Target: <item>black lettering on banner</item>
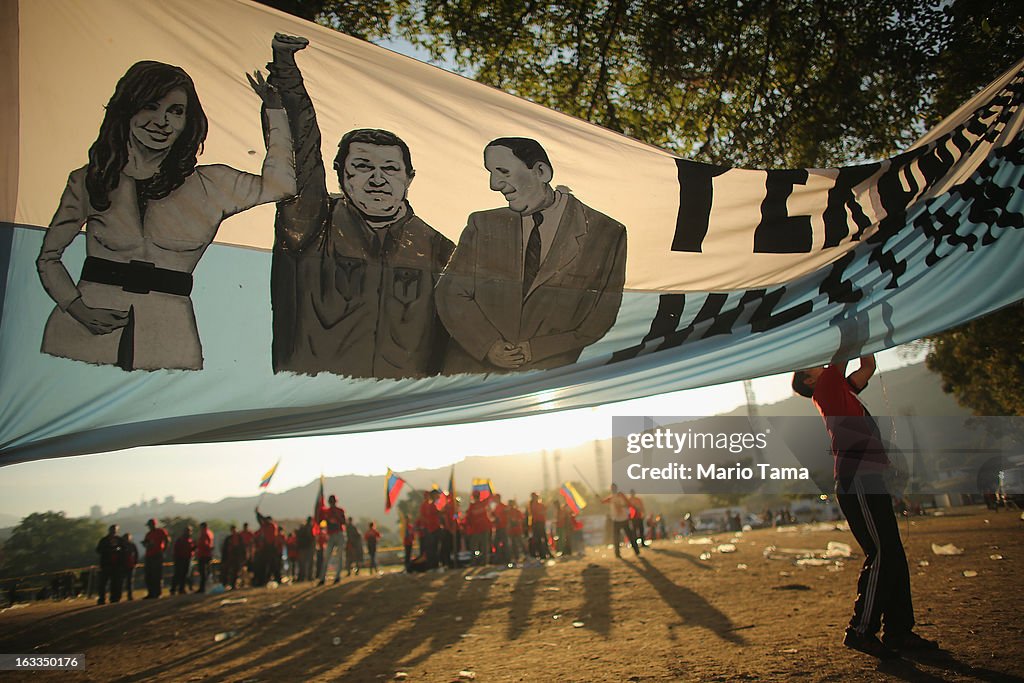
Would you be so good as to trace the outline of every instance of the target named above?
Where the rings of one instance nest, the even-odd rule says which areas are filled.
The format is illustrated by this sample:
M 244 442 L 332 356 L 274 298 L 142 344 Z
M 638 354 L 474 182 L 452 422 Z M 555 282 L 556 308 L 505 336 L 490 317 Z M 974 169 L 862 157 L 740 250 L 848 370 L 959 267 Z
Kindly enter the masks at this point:
M 890 239 L 908 231 L 908 208 L 915 199 L 946 176 L 965 157 L 1002 138 L 1024 101 L 1024 78 L 1020 75 L 961 124 L 930 144 L 910 150 L 886 162 L 840 169 L 828 196 L 824 217 L 826 249 L 846 240 L 853 225 L 858 229 L 849 239 L 857 242 L 871 222 L 852 190 L 884 169 L 875 186 L 883 217 L 867 242 L 871 249 L 867 262 L 891 277 L 886 289 L 897 287 L 909 264 L 898 257 Z M 787 288 L 746 290 L 736 299 L 736 293 L 707 293 L 698 313 L 681 329 L 686 298 L 684 294 L 663 294 L 648 333 L 641 344 L 613 353 L 610 363 L 637 357 L 652 341 L 663 340 L 656 350 L 678 347 L 688 341 L 735 333 L 748 323 L 753 334 L 786 325 L 812 312 L 817 304 L 844 304 L 830 324 L 841 327 L 841 347 L 856 356 L 868 338 L 866 314 L 854 308 L 867 294 L 846 272 L 865 250 L 861 246 L 839 257 L 820 281 L 818 292 L 828 298 L 807 300 L 776 312 Z M 924 266 L 931 267 L 962 244 L 969 253 L 997 241 L 1004 229 L 1024 229 L 1024 212 L 1009 210 L 1015 194 L 1024 190 L 1024 139 L 1018 134 L 1001 147 L 986 151 L 988 157 L 971 175 L 944 194 L 916 205 L 911 230 L 932 241 L 932 249 L 924 258 Z M 779 249 L 810 249 L 810 217 L 788 215 L 786 203 L 795 185 L 806 183 L 807 171 L 768 171 L 761 221 L 755 233 L 755 253 L 802 253 Z M 699 252 L 708 230 L 713 198 L 713 179 L 728 169 L 679 160 L 680 206 L 672 250 Z M 892 304 L 880 299 L 887 346 L 895 342 Z M 736 305 L 726 306 L 731 296 Z
M 709 228 L 711 210 L 713 202 L 713 179 L 729 170 L 729 167 L 703 164 L 682 159 L 677 159 L 680 198 L 675 231 L 671 247 L 671 251 L 700 253 Z
M 789 216 L 787 203 L 795 185 L 806 185 L 809 174 L 804 168 L 793 170 L 768 170 L 766 180 L 766 194 L 761 206 L 761 221 L 754 231 L 754 253 L 810 253 L 813 239 L 810 215 Z
M 774 310 L 786 292 L 785 286 L 770 291 L 764 290 L 756 290 L 747 292 L 747 296 L 757 294 L 749 300 L 753 301 L 758 299 L 762 301 L 750 318 L 752 332 L 764 332 L 786 324 L 810 313 L 813 309 L 813 302 L 808 300 L 774 314 Z
M 819 286 L 819 293 L 828 296 L 828 303 L 853 303 L 859 301 L 863 296 L 862 289 L 853 286 L 852 281 L 843 278 L 846 269 L 853 261 L 856 255 L 856 251 L 850 250 L 832 264 L 828 273 Z
M 665 335 L 665 340 L 656 350 L 662 350 L 679 346 L 692 336 L 697 339 L 704 339 L 723 334 L 733 334 L 741 325 L 750 324 L 752 332 L 764 332 L 788 323 L 813 311 L 813 302 L 809 300 L 779 312 L 774 312 L 787 290 L 784 286 L 772 290 L 758 289 L 745 291 L 735 306 L 725 307 L 729 295 L 722 293 L 709 293 L 704 304 L 690 323 L 684 328 Z M 652 332 L 644 340 L 650 340 L 654 331 L 652 323 Z
M 963 243 L 969 252 L 973 251 L 978 239 L 973 233 L 965 236 L 958 235 L 956 231 L 961 221 L 961 214 L 958 212 L 951 215 L 942 208 L 938 208 L 934 213 L 923 212 L 914 222 L 915 228 L 921 230 L 924 235 L 932 239 L 934 243 L 930 252 L 925 256 L 925 264 L 930 267 L 946 256 L 938 254 L 938 249 L 944 242 L 953 247 Z
M 665 336 L 665 340 L 656 350 L 662 350 L 679 346 L 686 341 L 698 326 L 706 322 L 717 320 L 728 298 L 728 294 L 720 293 L 709 293 L 697 314 L 686 328 L 671 333 Z M 713 335 L 705 334 L 697 336 L 701 338 Z
M 955 161 L 953 154 L 948 148 L 946 143 L 950 140 L 951 136 L 947 134 L 930 145 L 928 152 L 919 160 L 919 167 L 924 178 L 925 188 L 929 187 L 948 173 Z
M 659 306 L 651 325 L 650 330 L 644 338 L 644 342 L 665 337 L 677 330 L 685 304 L 685 294 L 664 294 L 659 297 Z
M 837 247 L 849 234 L 850 227 L 847 216 L 847 208 L 858 229 L 851 239 L 858 240 L 865 229 L 871 225 L 871 221 L 867 216 L 853 193 L 853 189 L 876 173 L 881 167 L 881 163 L 874 163 L 861 166 L 849 167 L 840 169 L 834 185 L 828 192 L 827 203 L 823 216 L 825 235 L 824 248 Z

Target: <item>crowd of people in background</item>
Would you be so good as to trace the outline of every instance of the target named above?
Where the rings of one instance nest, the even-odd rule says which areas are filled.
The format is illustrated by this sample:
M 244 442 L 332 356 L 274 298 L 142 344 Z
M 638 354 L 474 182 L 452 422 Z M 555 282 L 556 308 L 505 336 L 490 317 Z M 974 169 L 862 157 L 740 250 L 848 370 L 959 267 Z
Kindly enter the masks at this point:
M 182 527 L 175 538 L 155 519 L 148 519 L 140 550 L 130 533 L 121 534 L 115 523 L 97 543 L 98 569 L 88 580 L 89 571 L 78 577 L 68 571 L 54 578 L 47 595 L 67 598 L 77 593 L 74 584 L 77 577 L 86 593 L 97 592 L 99 605 L 133 599 L 138 564 L 142 563 L 146 600 L 162 597 L 165 580 L 165 565 L 171 565 L 169 594 L 206 593 L 212 582 L 229 589 L 287 582 L 327 582 L 330 565 L 334 567 L 334 582 L 365 570 L 378 573 L 378 547 L 382 534 L 375 521 L 370 521 L 363 532 L 332 495 L 318 511 L 289 533 L 271 517 L 255 509 L 256 527 L 232 525 L 218 544 L 207 522 Z M 404 552 L 404 568 L 409 572 L 465 566 L 508 565 L 558 557 L 565 558 L 583 554 L 582 522 L 566 502 L 546 503 L 536 491 L 522 507 L 515 499 L 504 502 L 501 495 L 474 491 L 467 509 L 461 510 L 460 501 L 437 489 L 423 492 L 418 514 L 400 516 L 399 534 Z M 611 505 L 611 517 L 620 516 L 614 523 L 614 539 L 631 546 L 638 552 L 644 542 L 670 536 L 662 515 L 645 515 L 644 503 L 633 491 L 628 497 L 613 488 L 613 495 L 603 501 Z M 611 518 L 606 536 L 612 535 Z M 214 565 L 219 548 L 219 567 Z
M 165 581 L 165 564 L 170 564 L 170 595 L 207 592 L 212 582 L 227 589 L 287 582 L 326 582 L 333 566 L 333 583 L 362 571 L 379 572 L 378 549 L 382 534 L 375 521 L 370 521 L 363 532 L 333 494 L 306 521 L 289 532 L 271 516 L 255 510 L 255 527 L 232 525 L 219 544 L 207 522 L 181 527 L 175 539 L 154 519 L 150 519 L 140 549 L 130 533 L 120 534 L 116 524 L 97 542 L 98 571 L 93 577 L 99 604 L 133 598 L 136 568 L 142 562 L 147 600 L 161 597 Z M 488 565 L 507 566 L 583 555 L 583 525 L 576 510 L 560 498 L 548 503 L 536 491 L 521 505 L 516 499 L 505 501 L 500 493 L 473 491 L 468 506 L 462 509 L 461 501 L 436 488 L 424 492 L 417 512 L 399 515 L 399 530 L 405 572 Z M 643 499 L 632 490 L 627 495 L 613 484 L 609 495 L 600 501 L 608 506 L 602 543 L 612 545 L 617 557 L 623 544 L 638 556 L 650 541 L 698 532 L 689 513 L 678 525 L 669 526 L 662 515 L 647 512 Z M 795 522 L 787 509 L 761 512 L 769 526 Z M 735 511 L 724 513 L 724 528 L 737 531 L 744 523 Z M 51 594 L 58 596 L 75 592 L 55 581 Z M 214 562 L 219 548 L 219 568 Z

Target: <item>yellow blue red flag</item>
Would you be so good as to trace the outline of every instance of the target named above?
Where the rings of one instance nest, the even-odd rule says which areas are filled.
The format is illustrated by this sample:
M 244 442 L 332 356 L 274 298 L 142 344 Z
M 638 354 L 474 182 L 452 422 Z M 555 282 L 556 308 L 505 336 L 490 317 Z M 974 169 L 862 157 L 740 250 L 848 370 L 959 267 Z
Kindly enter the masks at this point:
M 586 502 L 584 498 L 573 486 L 570 482 L 565 482 L 558 492 L 562 495 L 573 514 L 578 514 L 582 509 L 586 507 Z
M 279 459 L 263 476 L 260 483 L 259 487 L 264 489 L 268 487 L 273 477 L 280 462 Z

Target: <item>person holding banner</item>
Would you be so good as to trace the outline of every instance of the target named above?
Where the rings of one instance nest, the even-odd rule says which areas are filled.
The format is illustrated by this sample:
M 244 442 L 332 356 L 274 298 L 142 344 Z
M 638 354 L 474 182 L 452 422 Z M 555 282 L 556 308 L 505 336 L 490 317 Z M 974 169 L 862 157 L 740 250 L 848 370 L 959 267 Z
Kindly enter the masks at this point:
M 864 552 L 865 558 L 858 580 L 858 592 L 852 616 L 843 641 L 846 646 L 882 659 L 898 658 L 900 650 L 938 650 L 938 644 L 913 632 L 915 623 L 908 565 L 890 495 L 883 476 L 890 463 L 878 426 L 857 396 L 866 386 L 876 367 L 874 355 L 861 356 L 858 369 L 846 376 L 847 361 L 839 353 L 830 365 L 799 370 L 794 373 L 792 387 L 796 393 L 811 399 L 825 422 L 833 451 L 836 498 L 852 533 Z M 884 625 L 884 634 L 881 640 L 876 636 Z
M 490 189 L 502 193 L 509 206 L 471 214 L 451 260 L 437 287 L 438 311 L 454 342 L 449 345 L 444 367 L 444 374 L 506 372 L 553 368 L 576 362 L 585 347 L 601 339 L 616 321 L 625 279 L 626 229 L 620 223 L 580 202 L 565 190 L 552 188 L 553 168 L 545 150 L 536 140 L 508 137 L 492 140 L 484 149 L 484 164 L 490 175 Z
M 119 81 L 107 106 L 98 137 L 90 149 L 88 164 L 72 172 L 43 242 L 36 266 L 44 289 L 57 304 L 45 326 L 41 350 L 47 354 L 96 364 L 115 365 L 125 370 L 202 369 L 202 350 L 191 299 L 192 273 L 225 218 L 253 207 L 295 195 L 295 181 L 289 125 L 278 94 L 258 75 L 248 81 L 264 103 L 267 125 L 267 152 L 260 175 L 249 174 L 221 164 L 197 166 L 197 158 L 207 134 L 208 123 L 191 78 L 182 68 L 152 60 L 133 64 Z M 85 224 L 86 258 L 78 284 L 73 281 L 61 257 Z
M 273 316 L 272 358 L 274 371 L 313 374 L 324 372 L 356 377 L 395 378 L 430 376 L 439 372 L 448 335 L 435 310 L 434 287 L 454 248 L 453 243 L 416 216 L 406 196 L 415 174 L 408 145 L 394 133 L 379 129 L 358 129 L 344 133 L 334 165 L 343 194 L 329 196 L 321 150 L 321 135 L 313 105 L 294 56 L 309 44 L 305 38 L 277 34 L 273 39 L 269 82 L 280 90 L 292 125 L 298 181 L 298 197 L 278 203 L 271 281 Z

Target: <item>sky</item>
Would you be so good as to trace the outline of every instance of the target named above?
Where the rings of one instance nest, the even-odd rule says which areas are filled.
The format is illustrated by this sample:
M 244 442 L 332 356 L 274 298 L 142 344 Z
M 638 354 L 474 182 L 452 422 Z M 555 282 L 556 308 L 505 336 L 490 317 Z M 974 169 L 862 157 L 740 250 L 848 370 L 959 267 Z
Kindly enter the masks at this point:
M 492 456 L 555 449 L 612 436 L 612 416 L 702 416 L 727 412 L 747 403 L 741 381 L 587 408 L 543 414 L 532 417 L 449 426 L 344 435 L 246 442 L 148 447 L 0 467 L 0 515 L 21 518 L 33 512 L 64 511 L 70 516 L 88 516 L 91 505 L 99 505 L 104 514 L 142 500 L 173 498 L 178 502 L 217 501 L 227 497 L 257 495 L 262 477 L 280 458 L 281 462 L 267 490 L 281 492 L 307 484 L 321 475 L 338 476 L 349 474 L 384 475 L 388 467 L 400 472 L 421 468 L 437 468 L 456 463 L 469 456 Z M 758 404 L 775 403 L 792 395 L 789 373 L 756 379 L 752 383 Z M 877 354 L 879 373 L 921 360 L 904 358 L 898 347 Z

